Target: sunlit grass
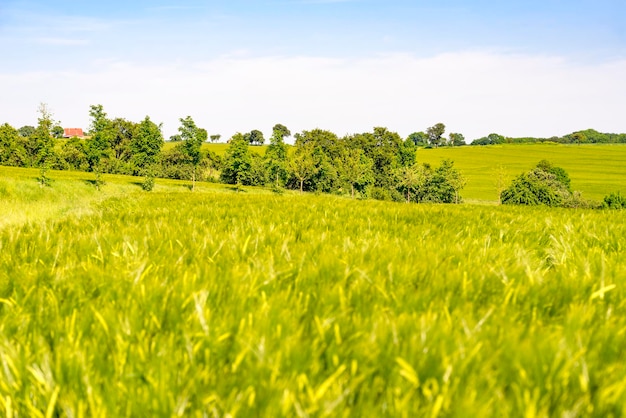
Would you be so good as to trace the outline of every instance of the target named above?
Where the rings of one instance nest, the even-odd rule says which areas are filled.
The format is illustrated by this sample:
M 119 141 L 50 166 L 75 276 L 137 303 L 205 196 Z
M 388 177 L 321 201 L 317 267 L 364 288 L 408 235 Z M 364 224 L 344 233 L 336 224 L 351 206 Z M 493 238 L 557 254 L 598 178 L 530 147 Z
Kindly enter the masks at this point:
M 86 211 L 64 210 L 39 222 L 13 223 L 0 228 L 0 415 L 19 416 L 471 416 L 623 416 L 626 411 L 626 369 L 622 347 L 626 346 L 625 287 L 626 214 L 620 212 L 461 205 L 412 205 L 295 194 L 276 195 L 258 188 L 239 192 L 227 186 L 204 184 L 192 193 L 183 182 L 158 182 L 154 192 L 146 193 L 128 177 L 107 176 L 102 198 L 77 172 L 75 181 L 56 172 L 57 182 L 46 193 L 71 196 L 72 186 Z M 38 195 L 37 182 L 26 173 L 18 181 L 33 182 L 35 200 L 64 207 L 65 200 Z

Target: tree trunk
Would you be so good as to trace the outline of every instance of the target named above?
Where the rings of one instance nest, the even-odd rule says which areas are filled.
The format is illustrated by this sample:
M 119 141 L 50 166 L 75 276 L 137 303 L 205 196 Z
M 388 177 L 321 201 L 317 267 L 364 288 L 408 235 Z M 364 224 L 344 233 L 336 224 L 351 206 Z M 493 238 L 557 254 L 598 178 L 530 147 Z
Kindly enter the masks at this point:
M 195 189 L 195 182 L 196 172 L 196 168 L 194 167 L 192 174 L 192 189 L 190 190 L 194 191 Z
M 355 191 L 354 190 L 354 184 L 351 184 L 351 196 L 354 200 Z
M 303 193 L 303 179 L 300 179 L 300 192 Z

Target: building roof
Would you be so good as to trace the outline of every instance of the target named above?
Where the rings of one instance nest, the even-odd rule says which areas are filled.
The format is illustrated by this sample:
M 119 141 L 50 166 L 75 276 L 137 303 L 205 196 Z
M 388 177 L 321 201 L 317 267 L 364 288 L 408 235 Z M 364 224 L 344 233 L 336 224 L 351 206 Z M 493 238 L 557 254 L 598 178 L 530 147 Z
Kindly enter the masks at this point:
M 64 128 L 64 133 L 63 137 L 65 138 L 78 137 L 82 137 L 84 136 L 82 128 Z

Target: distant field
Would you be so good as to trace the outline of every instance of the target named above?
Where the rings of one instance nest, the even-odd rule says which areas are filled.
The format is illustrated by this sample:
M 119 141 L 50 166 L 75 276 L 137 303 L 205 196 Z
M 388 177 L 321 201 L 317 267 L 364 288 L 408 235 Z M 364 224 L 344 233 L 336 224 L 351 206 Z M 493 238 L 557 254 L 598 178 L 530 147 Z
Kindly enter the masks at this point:
M 563 168 L 570 174 L 572 189 L 582 191 L 584 197 L 599 200 L 610 193 L 619 191 L 626 194 L 626 145 L 566 145 L 546 144 L 505 145 L 499 146 L 471 146 L 455 148 L 421 149 L 417 154 L 418 161 L 437 165 L 444 158 L 452 159 L 468 180 L 462 195 L 466 200 L 498 200 L 495 183 L 495 173 L 499 165 L 504 167 L 510 180 L 521 173 L 530 170 L 542 159 L 546 159 Z
M 261 188 L 244 188 L 241 193 L 226 185 L 202 183 L 191 193 L 186 182 L 158 180 L 154 192 L 142 192 L 137 177 L 105 176 L 107 184 L 98 193 L 86 173 L 52 172 L 53 187 L 40 189 L 35 180 L 38 170 L 0 168 L 0 206 L 4 223 L 0 225 L 0 416 L 17 417 L 219 416 L 464 417 L 493 416 L 524 417 L 624 416 L 626 412 L 626 368 L 623 350 L 626 345 L 626 212 L 474 205 L 425 205 L 354 200 L 332 196 L 292 193 L 278 195 Z

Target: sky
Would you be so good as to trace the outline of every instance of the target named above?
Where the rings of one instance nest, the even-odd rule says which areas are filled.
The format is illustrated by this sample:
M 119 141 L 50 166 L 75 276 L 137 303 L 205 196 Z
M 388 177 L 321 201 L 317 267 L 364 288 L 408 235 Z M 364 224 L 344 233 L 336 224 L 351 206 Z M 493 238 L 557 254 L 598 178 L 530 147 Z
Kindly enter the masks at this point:
M 321 127 L 341 135 L 371 131 L 374 126 L 384 126 L 404 137 L 440 122 L 451 132 L 462 133 L 468 142 L 494 132 L 507 136 L 560 136 L 577 130 L 593 128 L 603 132 L 626 132 L 626 0 L 227 0 L 205 1 L 193 0 L 137 0 L 93 2 L 78 0 L 0 0 L 0 120 L 16 127 L 36 124 L 39 104 L 45 102 L 63 127 L 89 128 L 89 105 L 102 104 L 109 117 L 122 117 L 137 122 L 146 116 L 163 125 L 165 138 L 176 133 L 180 118 L 191 116 L 199 126 L 224 137 L 258 128 L 268 136 L 276 122 L 287 126 L 294 133 Z

